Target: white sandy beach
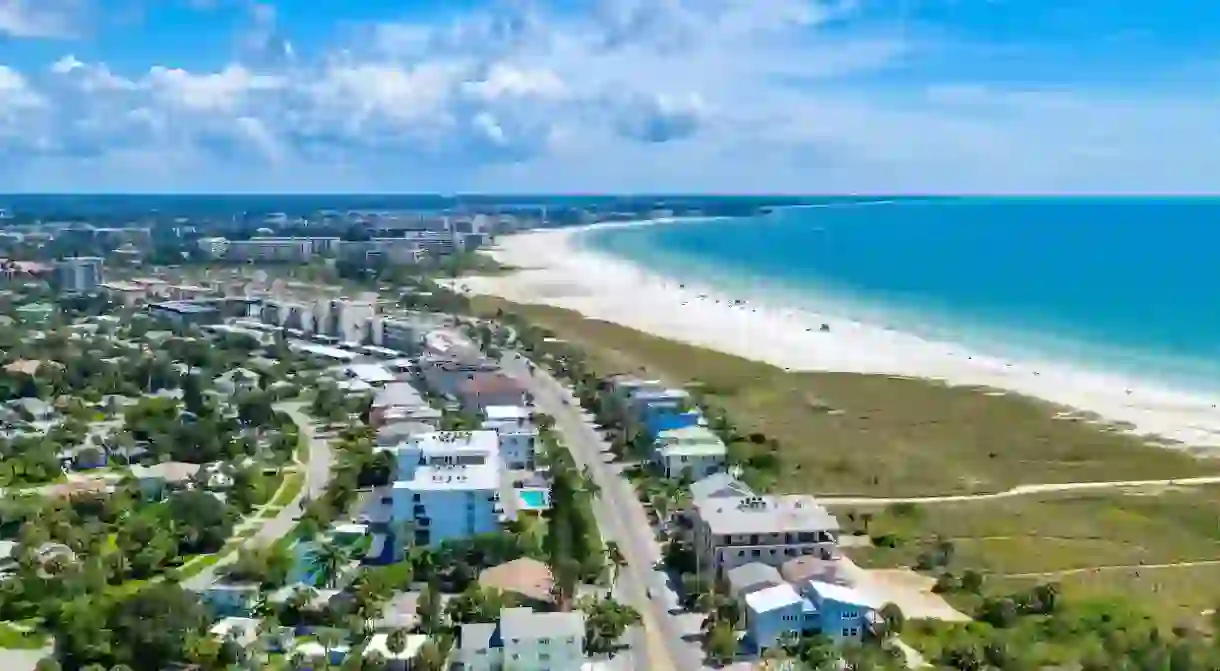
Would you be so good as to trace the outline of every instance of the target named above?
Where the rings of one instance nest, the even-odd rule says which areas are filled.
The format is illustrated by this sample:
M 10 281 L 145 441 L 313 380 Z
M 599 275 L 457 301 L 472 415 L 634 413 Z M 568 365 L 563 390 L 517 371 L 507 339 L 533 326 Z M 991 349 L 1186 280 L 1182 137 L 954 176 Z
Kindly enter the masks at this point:
M 713 290 L 661 276 L 617 258 L 584 249 L 572 239 L 584 229 L 568 228 L 523 233 L 499 238 L 499 248 L 488 252 L 501 262 L 528 270 L 504 276 L 463 278 L 460 282 L 470 293 L 496 295 L 516 302 L 545 304 L 575 310 L 587 316 L 621 324 L 667 338 L 688 342 L 795 370 L 879 373 L 942 379 L 952 384 L 981 385 L 1017 392 L 1099 415 L 1111 422 L 1129 423 L 1137 434 L 1152 434 L 1196 448 L 1220 447 L 1220 398 L 1182 392 L 1144 381 L 1047 361 L 1006 361 L 979 355 L 952 343 L 930 341 L 916 336 L 828 314 L 763 305 L 750 296 L 723 296 Z M 749 299 L 746 305 L 733 305 L 735 299 Z M 823 323 L 830 326 L 830 332 L 819 332 Z

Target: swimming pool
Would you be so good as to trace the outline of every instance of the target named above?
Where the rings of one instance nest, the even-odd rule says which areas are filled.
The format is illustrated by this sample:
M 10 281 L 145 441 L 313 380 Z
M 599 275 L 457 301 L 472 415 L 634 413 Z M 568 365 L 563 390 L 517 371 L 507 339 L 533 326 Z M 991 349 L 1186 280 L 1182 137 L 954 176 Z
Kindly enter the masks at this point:
M 546 490 L 538 489 L 523 489 L 518 491 L 518 498 L 523 509 L 528 509 L 539 510 L 548 508 L 547 495 Z

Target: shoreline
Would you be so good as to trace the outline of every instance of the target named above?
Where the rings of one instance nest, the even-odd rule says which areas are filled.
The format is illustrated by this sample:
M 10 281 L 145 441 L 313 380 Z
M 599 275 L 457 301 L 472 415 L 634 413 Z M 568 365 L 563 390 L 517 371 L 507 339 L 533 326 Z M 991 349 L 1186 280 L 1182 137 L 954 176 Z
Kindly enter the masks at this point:
M 1098 425 L 1115 425 L 1167 447 L 1206 449 L 1220 447 L 1220 398 L 1181 390 L 1133 376 L 1091 370 L 1071 363 L 1029 359 L 1002 359 L 981 354 L 959 344 L 931 339 L 827 312 L 767 306 L 765 298 L 726 296 L 725 291 L 657 273 L 627 260 L 588 248 L 579 238 L 591 229 L 643 226 L 670 220 L 650 220 L 532 231 L 499 239 L 499 249 L 484 251 L 499 262 L 528 270 L 495 277 L 466 277 L 456 282 L 470 293 L 497 296 L 514 302 L 550 305 L 659 336 L 771 364 L 795 372 L 837 372 L 891 375 L 929 379 L 954 385 L 987 387 L 1036 398 L 1097 417 Z M 690 224 L 708 220 L 692 217 Z

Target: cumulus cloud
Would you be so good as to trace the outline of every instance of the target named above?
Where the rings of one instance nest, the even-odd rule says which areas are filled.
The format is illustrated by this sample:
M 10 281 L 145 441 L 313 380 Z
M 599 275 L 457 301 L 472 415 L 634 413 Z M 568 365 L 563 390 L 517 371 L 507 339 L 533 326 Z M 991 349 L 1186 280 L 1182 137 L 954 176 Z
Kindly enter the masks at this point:
M 77 18 L 82 9 L 81 3 L 73 0 L 0 0 L 0 37 L 7 35 L 14 38 L 65 38 L 75 35 L 77 27 Z
M 229 64 L 208 69 L 189 66 L 174 54 L 138 69 L 67 55 L 38 67 L 0 69 L 0 160 L 23 164 L 21 187 L 42 188 L 44 180 L 100 179 L 116 188 L 182 188 L 162 170 L 133 174 L 161 154 L 198 181 L 198 190 L 304 188 L 313 180 L 330 188 L 526 190 L 931 191 L 1190 190 L 1220 167 L 1213 115 L 1215 90 L 1142 94 L 1093 88 L 1073 90 L 1050 83 L 1017 88 L 942 76 L 927 64 L 954 61 L 953 45 L 867 20 L 855 0 L 603 0 L 588 11 L 553 11 L 535 3 L 466 11 L 440 20 L 351 24 L 308 50 L 293 46 L 272 3 L 243 0 Z M 25 33 L 32 33 L 28 3 L 0 0 L 0 30 L 14 34 L 18 7 Z M 1189 162 L 1164 148 L 1176 144 L 1166 133 L 1195 138 Z M 113 163 L 114 170 L 72 170 L 73 159 Z

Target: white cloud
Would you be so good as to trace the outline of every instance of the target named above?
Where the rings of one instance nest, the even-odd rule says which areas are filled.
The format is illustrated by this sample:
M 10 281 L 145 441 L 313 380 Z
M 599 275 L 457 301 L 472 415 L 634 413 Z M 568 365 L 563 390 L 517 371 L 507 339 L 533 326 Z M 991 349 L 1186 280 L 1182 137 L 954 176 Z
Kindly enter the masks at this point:
M 19 110 L 42 106 L 44 102 L 43 98 L 31 88 L 27 80 L 22 74 L 11 68 L 0 65 L 0 111 L 7 110 Z
M 0 0 L 0 36 L 7 35 L 16 38 L 64 38 L 74 36 L 76 31 L 75 19 L 81 8 L 79 3 L 72 0 Z
M 590 12 L 547 12 L 532 4 L 516 10 L 478 10 L 437 25 L 405 22 L 353 28 L 314 53 L 297 53 L 283 36 L 272 4 L 248 3 L 234 63 L 213 72 L 182 67 L 171 58 L 135 71 L 67 56 L 39 70 L 0 70 L 0 110 L 26 109 L 0 117 L 0 159 L 22 160 L 29 181 L 81 174 L 62 167 L 75 156 L 116 163 L 107 180 L 129 179 L 128 188 L 152 188 L 161 175 L 124 174 L 162 151 L 204 183 L 198 189 L 271 188 L 297 178 L 336 188 L 339 173 L 356 188 L 521 190 L 938 191 L 1188 190 L 1209 187 L 1206 177 L 1220 171 L 1214 89 L 1185 92 L 1070 88 L 1051 82 L 1014 87 L 940 76 L 926 64 L 956 59 L 952 45 L 917 34 L 853 24 L 860 7 L 852 0 L 607 0 Z M 6 158 L 5 145 L 22 150 Z
M 148 73 L 145 83 L 161 100 L 174 107 L 203 112 L 235 112 L 241 110 L 251 94 L 275 90 L 281 87 L 283 82 L 279 77 L 256 74 L 239 65 L 230 65 L 220 72 L 198 75 L 182 69 L 154 66 Z
M 518 96 L 536 96 L 544 98 L 559 98 L 566 94 L 566 86 L 554 72 L 543 68 L 529 69 L 520 69 L 507 64 L 495 63 L 481 80 L 463 83 L 463 88 L 471 95 L 482 100 L 493 101 L 503 97 Z

